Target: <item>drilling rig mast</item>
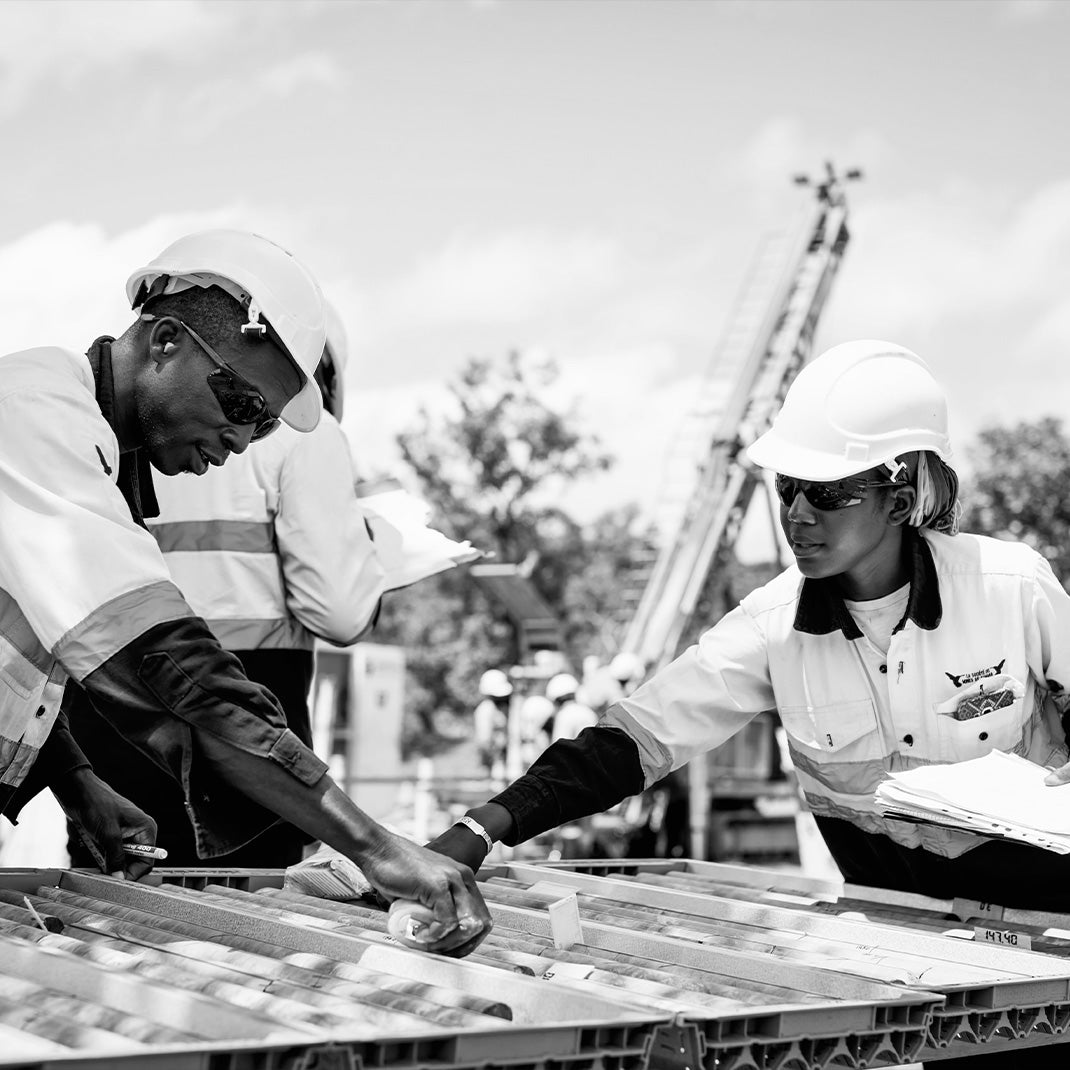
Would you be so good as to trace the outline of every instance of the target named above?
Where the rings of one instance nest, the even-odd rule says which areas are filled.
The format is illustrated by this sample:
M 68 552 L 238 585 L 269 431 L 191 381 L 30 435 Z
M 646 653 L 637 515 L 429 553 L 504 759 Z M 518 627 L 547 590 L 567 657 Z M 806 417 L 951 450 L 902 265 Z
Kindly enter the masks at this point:
M 677 654 L 709 575 L 732 549 L 755 491 L 772 494 L 770 483 L 745 461 L 744 449 L 770 426 L 791 382 L 811 356 L 814 334 L 849 239 L 844 182 L 861 178 L 861 171 L 849 170 L 839 177 L 829 162 L 820 181 L 796 175 L 795 183 L 812 187 L 816 195 L 812 214 L 796 245 L 785 252 L 768 242 L 758 256 L 702 387 L 698 405 L 670 467 L 657 517 L 661 544 L 621 648 L 637 655 L 654 670 L 670 662 Z M 707 856 L 711 795 L 705 756 L 688 764 L 691 858 Z

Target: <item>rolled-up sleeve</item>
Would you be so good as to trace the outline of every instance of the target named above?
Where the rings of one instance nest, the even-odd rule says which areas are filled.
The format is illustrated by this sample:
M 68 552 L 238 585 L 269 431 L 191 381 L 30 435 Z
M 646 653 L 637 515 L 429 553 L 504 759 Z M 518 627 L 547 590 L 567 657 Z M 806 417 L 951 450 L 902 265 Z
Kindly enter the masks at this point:
M 702 635 L 696 643 L 628 697 L 609 708 L 601 724 L 621 729 L 631 737 L 638 748 L 647 787 L 700 754 L 722 744 L 760 712 L 774 706 L 766 638 L 757 622 L 744 606 L 739 606 Z

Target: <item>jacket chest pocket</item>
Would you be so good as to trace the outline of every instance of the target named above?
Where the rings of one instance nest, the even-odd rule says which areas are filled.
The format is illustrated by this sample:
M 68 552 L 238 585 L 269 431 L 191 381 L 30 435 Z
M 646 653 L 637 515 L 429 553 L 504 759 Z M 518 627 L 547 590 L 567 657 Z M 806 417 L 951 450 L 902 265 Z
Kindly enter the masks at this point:
M 791 744 L 802 754 L 818 763 L 835 763 L 868 761 L 883 758 L 883 743 L 879 725 L 872 700 L 866 699 L 824 706 L 779 706 L 780 717 Z
M 1024 704 L 1025 686 L 1016 678 L 1006 673 L 977 681 L 959 689 L 950 698 L 934 704 L 941 750 L 940 759 L 958 761 L 981 757 L 993 750 L 1011 751 L 1021 742 L 1024 730 Z

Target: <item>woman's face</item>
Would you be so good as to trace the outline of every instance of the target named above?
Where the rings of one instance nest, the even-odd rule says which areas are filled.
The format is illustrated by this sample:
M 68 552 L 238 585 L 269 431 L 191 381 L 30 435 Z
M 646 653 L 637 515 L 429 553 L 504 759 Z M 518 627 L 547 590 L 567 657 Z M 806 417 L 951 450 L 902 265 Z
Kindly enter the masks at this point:
M 891 592 L 873 588 L 886 586 L 886 579 L 898 571 L 902 541 L 902 524 L 909 507 L 903 508 L 902 495 L 913 492 L 908 487 L 893 493 L 887 487 L 865 487 L 856 491 L 860 501 L 835 510 L 814 507 L 800 488 L 788 505 L 781 501 L 780 520 L 799 569 L 806 578 L 821 579 L 843 576 L 847 597 L 872 598 Z M 861 482 L 885 482 L 888 475 L 872 470 L 855 477 Z

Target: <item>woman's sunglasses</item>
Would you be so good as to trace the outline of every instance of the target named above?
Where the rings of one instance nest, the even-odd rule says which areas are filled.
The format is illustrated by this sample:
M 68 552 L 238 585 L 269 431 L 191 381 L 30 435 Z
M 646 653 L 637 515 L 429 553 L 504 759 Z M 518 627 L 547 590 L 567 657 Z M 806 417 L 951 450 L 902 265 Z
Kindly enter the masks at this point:
M 276 430 L 280 423 L 279 419 L 271 414 L 268 403 L 260 391 L 222 360 L 214 348 L 208 343 L 192 328 L 181 320 L 177 320 L 218 368 L 207 375 L 206 380 L 218 403 L 224 416 L 229 422 L 240 425 L 255 424 L 251 441 L 261 440 Z M 149 314 L 142 314 L 142 319 L 148 320 L 157 318 Z
M 864 500 L 866 488 L 900 486 L 904 484 L 891 480 L 873 481 L 858 477 L 851 477 L 829 482 L 805 481 L 777 473 L 774 487 L 783 506 L 790 507 L 800 492 L 813 508 L 823 511 L 833 511 L 856 505 Z

